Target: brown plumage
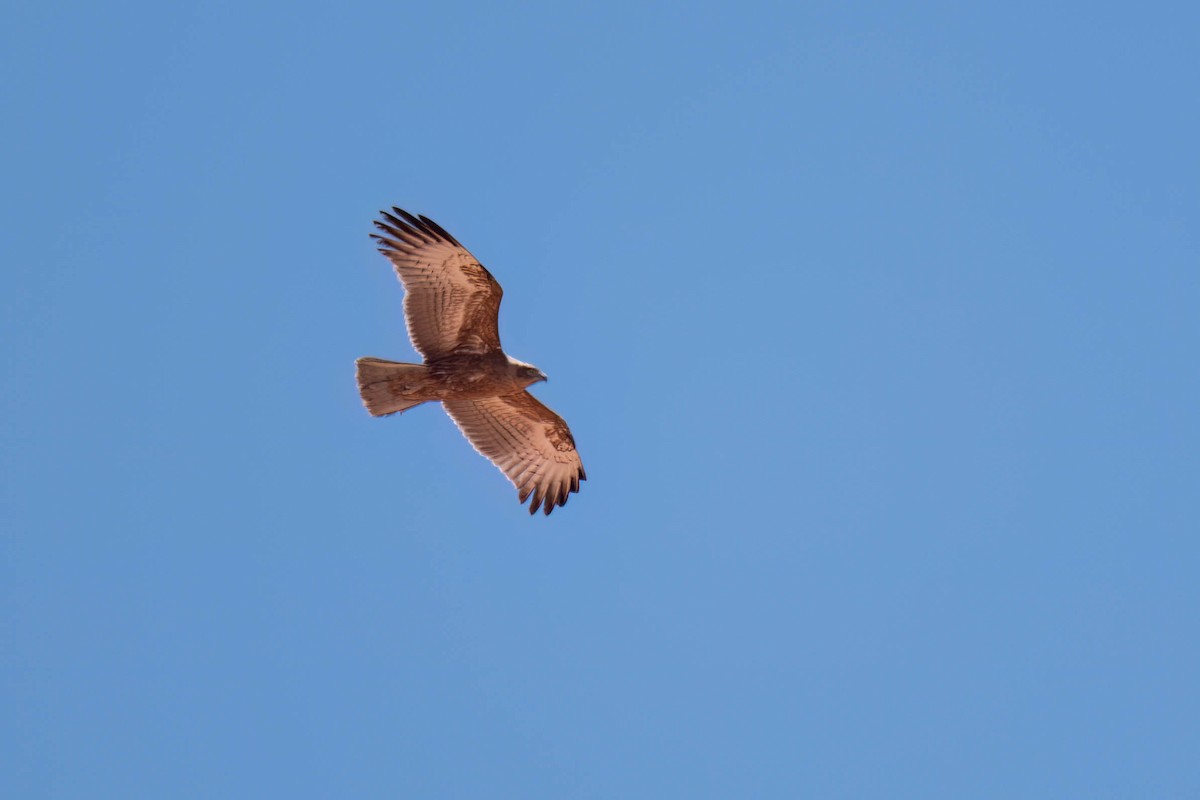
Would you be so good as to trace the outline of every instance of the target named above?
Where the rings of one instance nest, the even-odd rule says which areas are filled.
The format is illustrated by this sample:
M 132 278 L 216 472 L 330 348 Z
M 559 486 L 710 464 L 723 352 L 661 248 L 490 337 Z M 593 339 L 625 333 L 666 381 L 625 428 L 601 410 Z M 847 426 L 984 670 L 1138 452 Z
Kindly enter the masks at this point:
M 383 219 L 374 223 L 381 233 L 373 234 L 406 289 L 404 305 L 407 328 L 414 347 L 424 358 L 424 364 L 408 364 L 367 357 L 357 359 L 357 380 L 364 404 L 371 415 L 383 416 L 404 411 L 427 401 L 439 401 L 475 449 L 494 463 L 517 486 L 520 503 L 531 497 L 530 514 L 543 507 L 545 515 L 566 502 L 586 476 L 566 422 L 530 394 L 525 387 L 547 378 L 539 369 L 507 356 L 501 348 L 498 330 L 498 313 L 503 291 L 492 275 L 453 237 L 433 221 L 393 207 L 393 213 L 381 212 Z

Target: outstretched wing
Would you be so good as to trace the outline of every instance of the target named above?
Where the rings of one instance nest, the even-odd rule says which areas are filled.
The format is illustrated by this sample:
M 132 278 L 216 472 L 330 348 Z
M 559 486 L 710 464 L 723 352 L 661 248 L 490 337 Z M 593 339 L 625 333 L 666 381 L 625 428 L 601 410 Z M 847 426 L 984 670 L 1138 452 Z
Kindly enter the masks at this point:
M 477 451 L 493 462 L 518 489 L 521 504 L 531 495 L 530 514 L 535 513 L 544 503 L 544 513 L 549 515 L 555 505 L 564 506 L 570 493 L 579 491 L 580 482 L 587 479 L 572 436 L 564 420 L 526 391 L 513 394 L 483 399 L 443 401 L 443 405 L 456 424 Z
M 407 328 L 414 347 L 428 361 L 454 353 L 485 353 L 499 351 L 498 314 L 502 293 L 500 285 L 476 258 L 435 222 L 423 216 L 414 216 L 398 208 L 392 208 L 395 213 L 381 212 L 383 219 L 373 223 L 383 234 L 372 234 L 381 251 L 392 263 L 406 291 L 404 305 Z

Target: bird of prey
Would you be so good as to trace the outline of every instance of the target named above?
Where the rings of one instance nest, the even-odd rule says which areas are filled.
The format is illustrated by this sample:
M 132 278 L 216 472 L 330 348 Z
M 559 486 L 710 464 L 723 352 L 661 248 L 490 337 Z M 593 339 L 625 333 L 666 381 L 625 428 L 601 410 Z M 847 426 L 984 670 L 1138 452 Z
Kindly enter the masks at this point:
M 371 235 L 392 264 L 405 290 L 404 311 L 411 343 L 424 359 L 424 364 L 399 363 L 365 356 L 356 361 L 358 385 L 365 408 L 373 417 L 395 414 L 429 401 L 439 401 L 473 447 L 498 467 L 516 487 L 520 504 L 531 498 L 530 515 L 543 506 L 545 515 L 566 503 L 570 492 L 577 492 L 586 476 L 572 436 L 564 420 L 528 392 L 525 388 L 548 377 L 534 366 L 509 357 L 501 348 L 498 330 L 498 313 L 503 291 L 497 281 L 473 255 L 433 220 L 394 208 L 374 223 L 380 233 Z

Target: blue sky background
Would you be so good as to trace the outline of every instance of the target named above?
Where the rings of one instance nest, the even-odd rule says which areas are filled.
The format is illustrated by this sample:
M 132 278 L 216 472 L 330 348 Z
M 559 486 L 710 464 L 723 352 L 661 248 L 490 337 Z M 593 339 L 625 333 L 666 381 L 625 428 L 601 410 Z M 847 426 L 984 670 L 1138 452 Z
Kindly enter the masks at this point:
M 1004 4 L 356 3 L 6 3 L 0 28 L 3 103 L 1 484 L 0 796 L 28 798 L 623 797 L 1183 797 L 1200 795 L 1199 347 L 1200 343 L 1200 16 L 1194 4 Z M 394 204 L 434 217 L 476 253 L 506 287 L 500 327 L 507 350 L 551 375 L 535 392 L 572 424 L 590 479 L 564 510 L 530 519 L 510 486 L 433 406 L 381 422 L 362 411 L 352 377 L 357 355 L 410 359 L 398 283 L 367 237 L 377 210 Z

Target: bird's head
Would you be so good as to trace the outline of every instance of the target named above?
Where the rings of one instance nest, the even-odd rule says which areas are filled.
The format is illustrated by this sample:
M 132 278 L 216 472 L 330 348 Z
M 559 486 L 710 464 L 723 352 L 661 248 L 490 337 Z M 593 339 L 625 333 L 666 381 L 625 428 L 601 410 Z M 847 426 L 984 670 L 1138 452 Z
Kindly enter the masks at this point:
M 517 378 L 527 386 L 537 382 L 543 382 L 548 380 L 547 376 L 542 371 L 530 364 L 518 361 L 510 357 L 509 360 L 511 369 Z

